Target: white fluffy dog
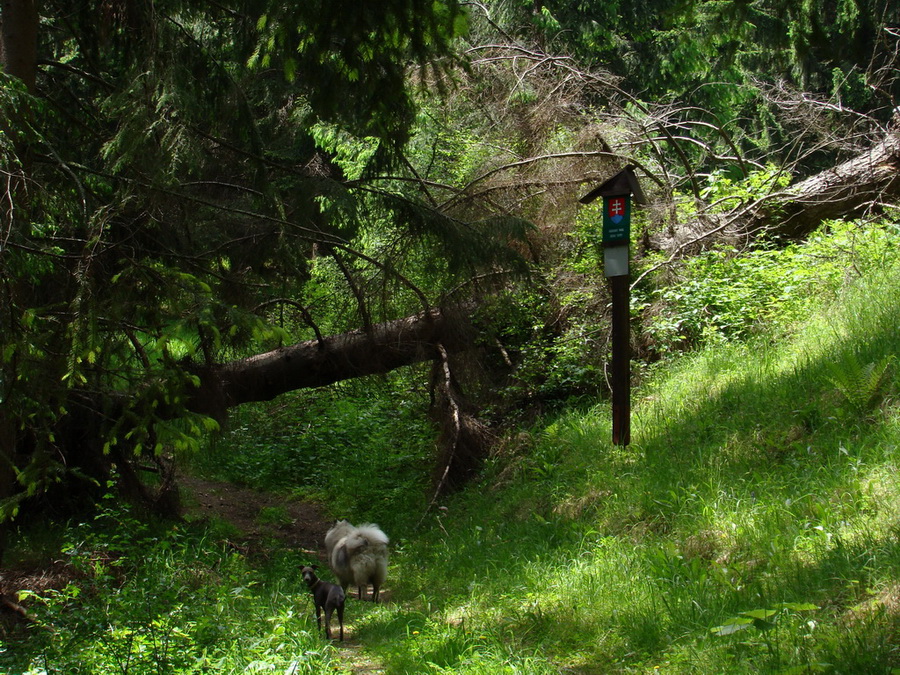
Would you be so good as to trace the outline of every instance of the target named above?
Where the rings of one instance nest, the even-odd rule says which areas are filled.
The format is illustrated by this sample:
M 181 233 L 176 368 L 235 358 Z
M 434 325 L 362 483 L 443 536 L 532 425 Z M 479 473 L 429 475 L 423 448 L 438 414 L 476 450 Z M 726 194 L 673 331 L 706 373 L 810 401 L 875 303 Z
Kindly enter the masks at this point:
M 380 588 L 386 579 L 389 538 L 376 524 L 364 524 L 357 527 L 344 520 L 340 520 L 326 534 L 325 543 L 328 562 L 338 581 L 345 591 L 352 584 L 358 586 L 359 599 L 365 599 L 368 585 L 372 583 L 372 600 L 377 603 Z

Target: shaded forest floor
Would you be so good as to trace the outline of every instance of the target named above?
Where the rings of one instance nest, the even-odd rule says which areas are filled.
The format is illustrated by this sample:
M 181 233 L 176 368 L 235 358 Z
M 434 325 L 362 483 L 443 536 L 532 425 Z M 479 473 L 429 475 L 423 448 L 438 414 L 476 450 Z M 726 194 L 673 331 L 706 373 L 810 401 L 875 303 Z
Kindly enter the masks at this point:
M 183 475 L 178 478 L 183 515 L 186 519 L 217 521 L 225 527 L 227 543 L 243 554 L 251 556 L 265 556 L 280 548 L 288 549 L 327 569 L 324 548 L 325 534 L 334 521 L 321 506 L 315 503 L 258 491 L 229 483 Z M 16 563 L 0 570 L 0 637 L 7 634 L 15 624 L 31 622 L 27 601 L 19 602 L 18 593 L 24 590 L 39 594 L 52 589 L 61 590 L 84 574 L 63 560 L 33 560 Z M 381 667 L 371 661 L 354 636 L 353 613 L 350 604 L 360 603 L 352 589 L 348 589 L 348 610 L 345 619 L 345 643 L 334 642 L 343 673 L 383 673 Z M 381 593 L 383 601 L 389 599 L 389 591 Z M 310 598 L 308 609 L 313 615 L 313 606 Z M 324 576 L 330 579 L 330 572 L 326 571 Z
M 190 518 L 217 518 L 235 529 L 236 544 L 248 548 L 250 552 L 259 552 L 277 542 L 281 545 L 310 555 L 310 562 L 324 562 L 324 537 L 333 521 L 328 519 L 323 508 L 316 504 L 258 491 L 224 482 L 206 480 L 189 476 L 180 476 L 179 481 L 184 516 Z
M 328 519 L 323 508 L 316 504 L 258 491 L 224 482 L 206 480 L 186 475 L 178 477 L 183 517 L 190 519 L 220 521 L 232 532 L 228 538 L 229 543 L 242 553 L 253 555 L 263 555 L 277 547 L 290 549 L 301 554 L 307 554 L 311 563 L 326 564 L 324 552 L 324 537 L 333 521 Z M 81 572 L 62 560 L 45 560 L 36 555 L 14 562 L 0 570 L 0 623 L 6 624 L 27 618 L 27 607 L 19 604 L 17 597 L 20 591 L 30 591 L 39 594 L 51 589 L 58 590 L 82 576 Z

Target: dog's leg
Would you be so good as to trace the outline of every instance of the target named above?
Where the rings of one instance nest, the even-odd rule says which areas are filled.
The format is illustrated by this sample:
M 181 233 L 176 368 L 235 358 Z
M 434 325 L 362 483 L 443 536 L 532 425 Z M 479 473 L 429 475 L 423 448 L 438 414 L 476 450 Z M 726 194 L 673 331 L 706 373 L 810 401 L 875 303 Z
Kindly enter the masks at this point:
M 380 588 L 377 582 L 373 582 L 373 586 L 372 599 L 373 603 L 377 603 L 378 601 L 379 596 Z
M 333 608 L 331 606 L 327 606 L 325 612 L 325 630 L 326 638 L 330 640 L 331 636 L 330 627 Z
M 344 617 L 343 619 L 344 611 L 344 603 L 338 605 L 337 610 L 339 622 L 340 632 L 340 641 L 343 641 L 344 637 Z

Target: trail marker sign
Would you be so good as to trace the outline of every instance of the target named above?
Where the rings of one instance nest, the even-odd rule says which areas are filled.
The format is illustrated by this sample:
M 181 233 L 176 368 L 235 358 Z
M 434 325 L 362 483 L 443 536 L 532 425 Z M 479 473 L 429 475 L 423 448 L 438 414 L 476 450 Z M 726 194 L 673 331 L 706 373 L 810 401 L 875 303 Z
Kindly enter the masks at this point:
M 602 243 L 604 247 L 621 245 L 628 246 L 630 239 L 631 207 L 632 195 L 636 204 L 645 204 L 646 200 L 633 170 L 633 165 L 628 165 L 624 169 L 578 200 L 585 204 L 592 202 L 599 197 L 603 198 Z
M 635 203 L 642 204 L 647 202 L 633 171 L 634 167 L 630 165 L 578 200 L 586 205 L 599 197 L 603 198 L 602 240 L 605 276 L 609 279 L 612 303 L 611 325 L 612 341 L 612 358 L 610 366 L 610 377 L 612 393 L 612 430 L 613 444 L 628 445 L 630 441 L 630 290 L 629 263 L 631 201 L 633 195 Z
M 622 242 L 627 245 L 630 239 L 631 200 L 629 196 L 619 195 L 621 196 L 604 196 L 602 243 L 606 245 Z

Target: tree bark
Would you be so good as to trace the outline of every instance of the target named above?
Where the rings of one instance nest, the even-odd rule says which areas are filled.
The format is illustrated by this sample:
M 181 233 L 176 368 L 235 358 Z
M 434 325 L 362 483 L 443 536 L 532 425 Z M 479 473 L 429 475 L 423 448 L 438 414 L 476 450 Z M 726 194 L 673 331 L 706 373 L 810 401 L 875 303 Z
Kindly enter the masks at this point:
M 0 6 L 0 62 L 7 73 L 22 80 L 29 92 L 33 93 L 35 89 L 37 69 L 37 50 L 38 16 L 35 0 L 1 0 Z
M 0 67 L 8 74 L 21 80 L 29 93 L 35 93 L 37 68 L 37 40 L 39 20 L 35 0 L 1 0 L 0 5 Z M 0 370 L 0 503 L 12 499 L 20 488 L 17 481 L 15 464 L 16 456 L 17 430 L 20 423 L 9 410 L 3 408 L 6 385 L 16 379 L 13 365 L 7 365 L 4 372 Z M 25 188 L 25 181 L 30 172 L 30 150 L 17 140 L 16 150 L 22 166 L 22 173 L 10 175 L 5 190 L 16 203 L 20 218 L 26 213 L 27 195 Z M 11 122 L 18 123 L 30 117 L 30 111 L 19 109 L 13 116 L 19 119 L 0 121 L 0 131 L 9 134 L 14 126 Z M 10 521 L 0 521 L 0 565 L 3 561 Z M 0 221 L 0 230 L 13 231 L 13 211 L 10 207 L 8 214 L 0 214 L 6 222 Z M 14 280 L 6 300 L 11 305 L 13 296 L 24 294 L 22 284 Z
M 0 408 L 0 503 L 10 499 L 16 494 L 17 488 L 16 472 L 14 466 L 16 446 L 16 420 L 4 409 Z M 0 565 L 3 564 L 9 529 L 9 521 L 0 521 Z M 0 395 L 4 394 L 0 389 Z
M 450 353 L 472 348 L 473 338 L 467 311 L 441 308 L 374 325 L 367 331 L 360 330 L 303 342 L 232 362 L 213 366 L 199 372 L 201 384 L 188 406 L 194 411 L 219 416 L 227 409 L 248 402 L 269 400 L 288 391 L 325 386 L 342 380 L 388 372 L 397 368 L 440 358 L 439 343 Z
M 745 241 L 747 236 L 762 230 L 792 239 L 802 239 L 816 229 L 824 220 L 857 217 L 879 212 L 884 203 L 900 200 L 900 114 L 883 137 L 868 150 L 834 167 L 809 177 L 778 193 L 772 194 L 731 213 L 706 214 L 692 221 L 683 223 L 651 239 L 652 247 L 669 253 L 671 261 L 718 241 Z
M 449 354 L 471 349 L 475 344 L 467 307 L 454 310 L 440 308 L 371 326 L 369 331 L 359 330 L 299 343 L 231 362 L 194 370 L 201 382 L 186 404 L 189 410 L 221 418 L 229 408 L 248 402 L 269 400 L 289 391 L 324 386 L 343 380 L 387 372 L 400 367 L 441 358 L 441 345 Z M 117 464 L 120 490 L 125 497 L 144 507 L 156 510 L 170 505 L 165 492 L 172 492 L 164 477 L 162 494 L 156 495 L 145 489 L 129 465 L 132 456 L 120 447 L 107 454 L 102 451 L 102 425 L 126 415 L 127 397 L 90 391 L 73 392 L 69 405 L 70 412 L 60 420 L 55 432 L 57 448 L 71 466 L 78 468 L 78 475 L 51 486 L 43 495 L 45 504 L 66 504 L 65 508 L 76 509 L 89 502 L 95 485 L 105 485 L 112 474 L 110 465 Z M 15 435 L 0 407 L 0 450 L 9 453 L 15 450 Z M 154 414 L 164 419 L 184 411 L 169 409 L 161 402 L 153 408 Z M 40 505 L 23 503 L 23 513 Z M 5 524 L 0 522 L 0 545 Z M 5 467 L 0 456 L 0 478 Z M 77 476 L 88 476 L 93 480 L 86 482 Z
M 867 151 L 832 168 L 810 177 L 792 186 L 784 197 L 768 202 L 751 216 L 747 229 L 753 230 L 762 227 L 791 238 L 802 238 L 817 228 L 823 220 L 858 217 L 877 210 L 882 203 L 900 198 L 900 129 L 895 127 L 880 141 Z

